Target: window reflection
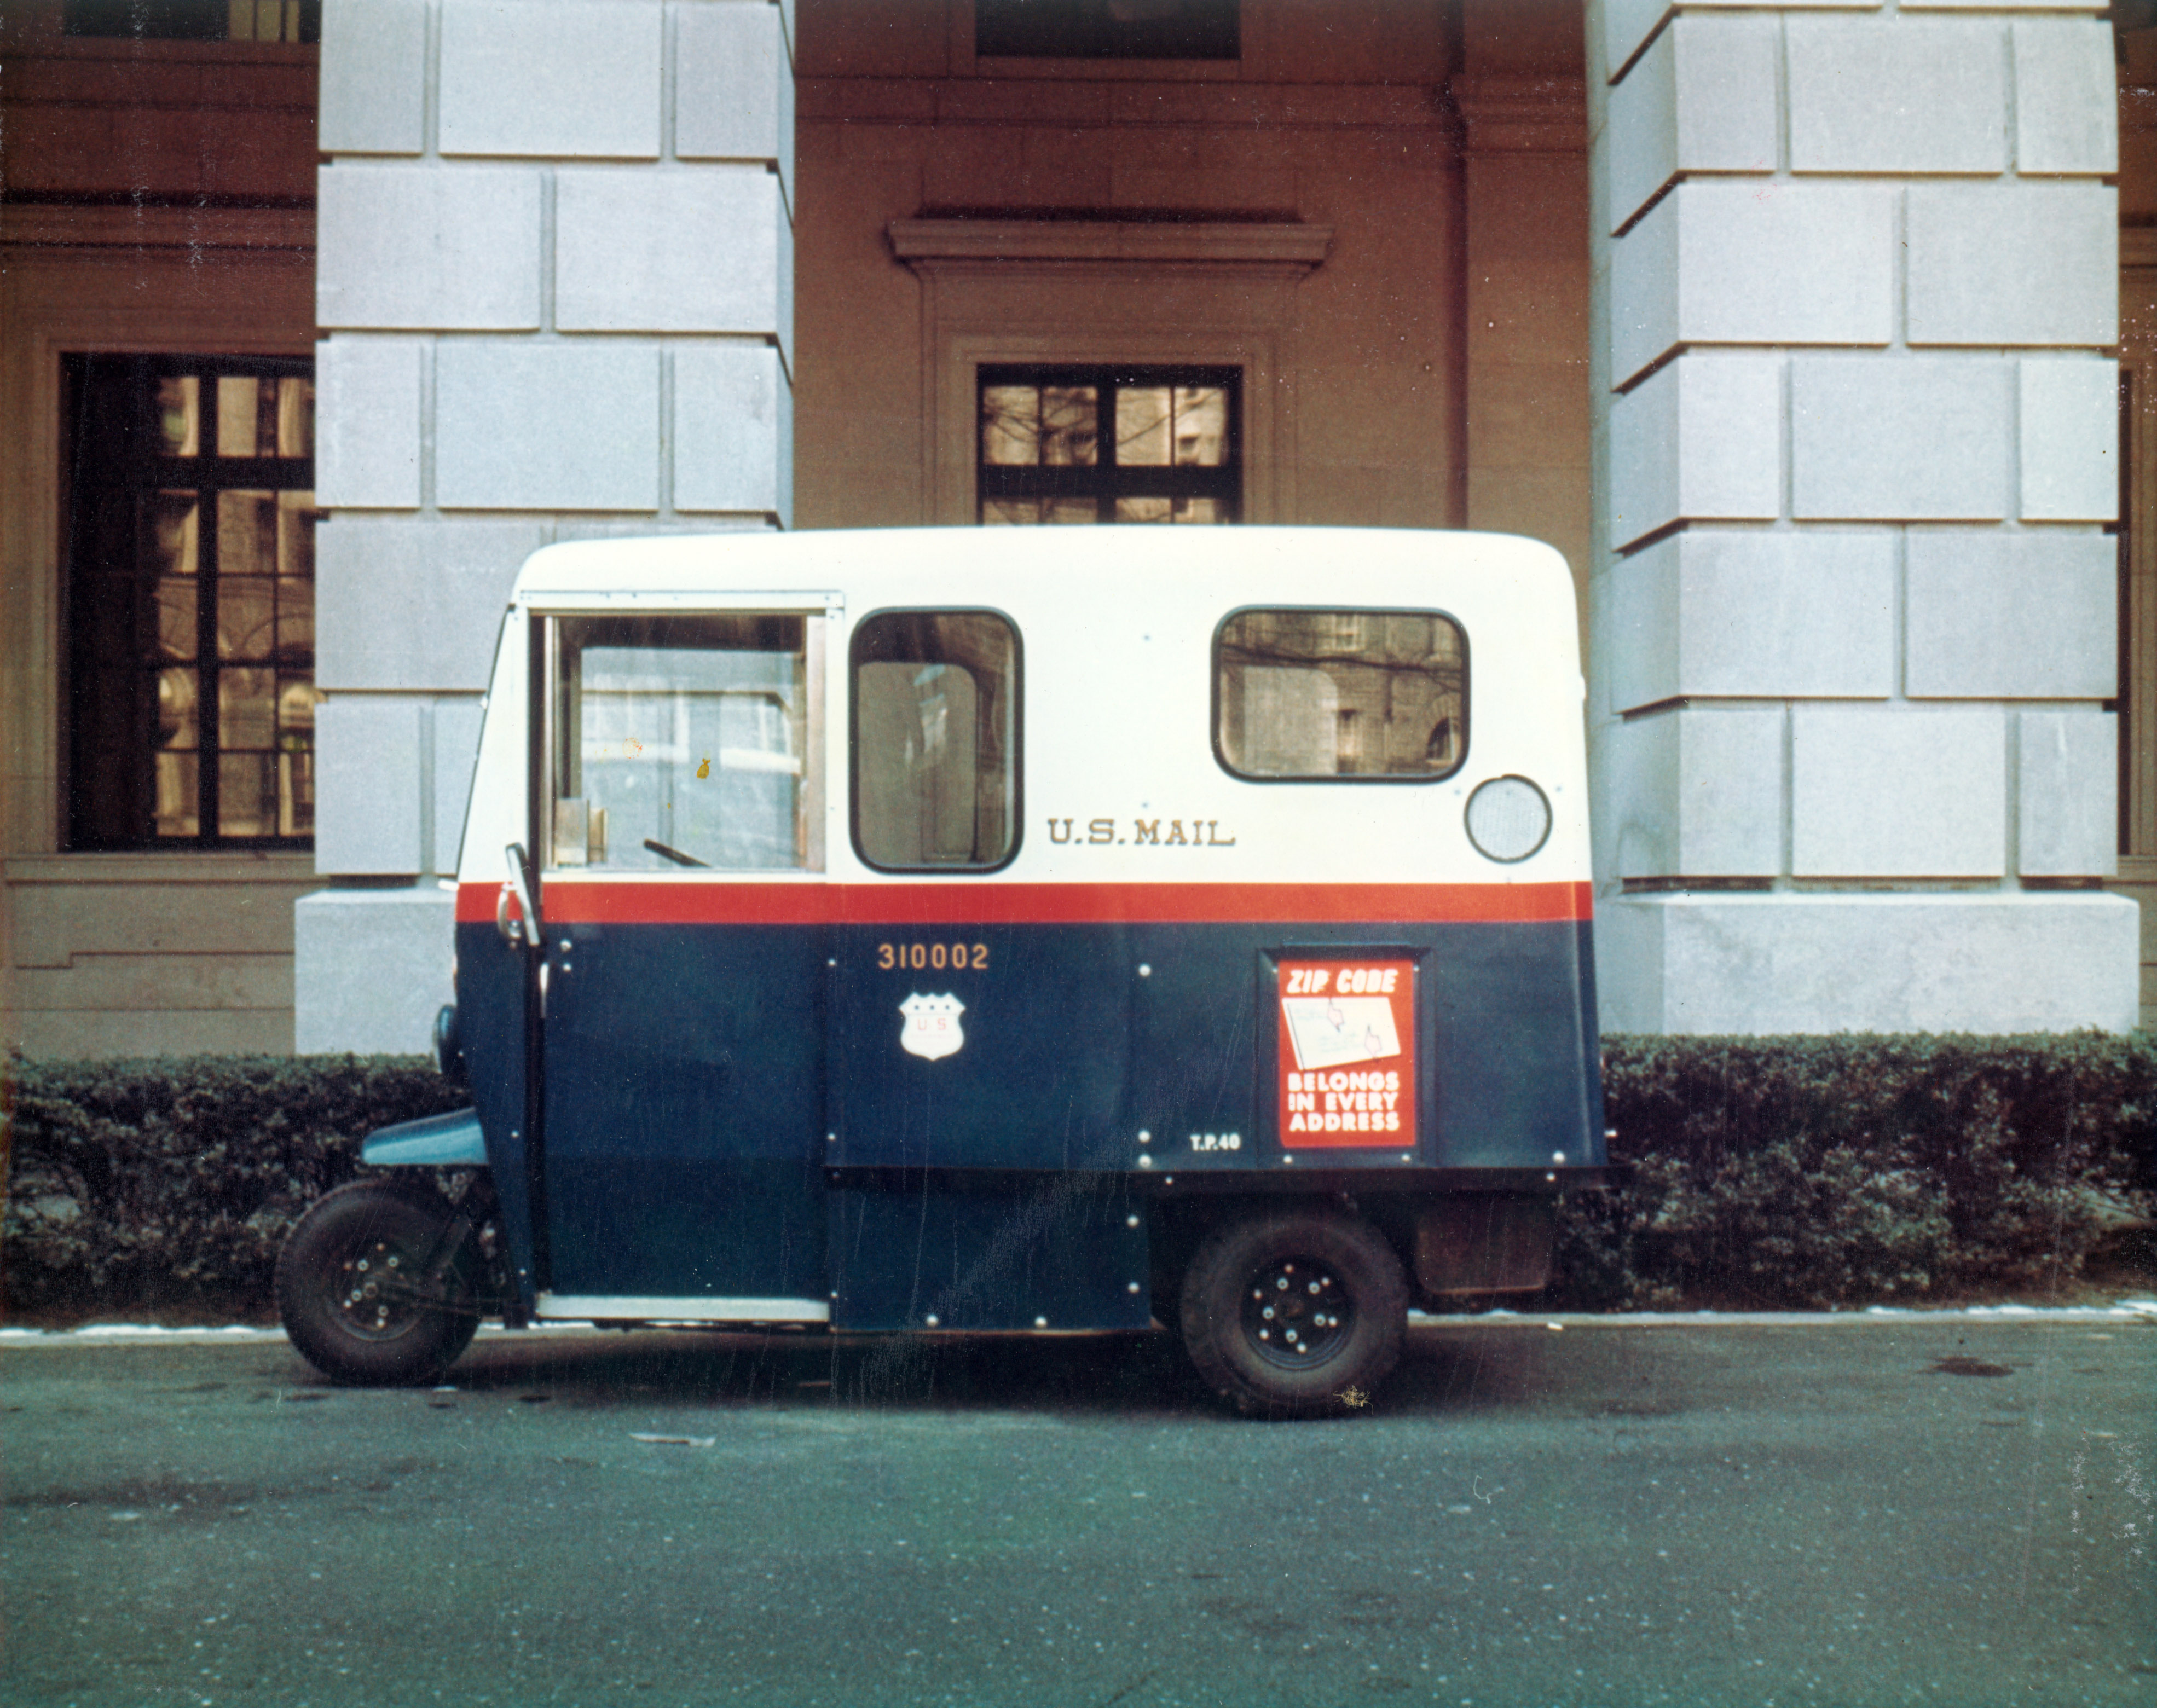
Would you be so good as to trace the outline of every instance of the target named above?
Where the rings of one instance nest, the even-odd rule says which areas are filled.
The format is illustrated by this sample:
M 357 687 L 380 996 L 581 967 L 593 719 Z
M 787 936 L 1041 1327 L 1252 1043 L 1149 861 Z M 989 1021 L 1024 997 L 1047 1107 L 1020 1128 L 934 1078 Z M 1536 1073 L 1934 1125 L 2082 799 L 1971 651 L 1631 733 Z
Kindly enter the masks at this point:
M 1207 387 L 1136 386 L 1120 388 L 1117 396 L 1117 458 L 1125 465 L 1220 466 L 1227 452 L 1227 394 L 1223 388 Z
M 857 846 L 867 862 L 886 870 L 985 868 L 1001 865 L 1017 846 L 1018 643 L 1007 620 L 992 613 L 899 611 L 873 615 L 856 631 L 852 651 L 853 814 Z
M 991 385 L 982 390 L 982 455 L 985 461 L 1002 466 L 1090 466 L 1095 465 L 1098 442 L 1099 396 L 1094 386 Z
M 1094 500 L 998 499 L 984 501 L 981 520 L 985 524 L 1093 524 L 1099 521 L 1098 505 Z
M 217 455 L 226 457 L 301 457 L 312 455 L 313 403 L 311 381 L 254 376 L 223 376 L 215 380 Z
M 1236 424 L 1241 374 L 1234 369 L 1132 369 L 985 366 L 977 370 L 979 434 L 976 484 L 979 521 L 986 525 L 1051 525 L 1095 522 L 1217 524 L 1234 522 L 1239 513 L 1241 476 Z
M 1437 613 L 1277 610 L 1239 612 L 1223 626 L 1216 646 L 1217 745 L 1231 770 L 1264 779 L 1353 776 L 1441 777 L 1456 769 L 1465 755 L 1466 645 L 1458 625 Z
M 158 381 L 156 403 L 162 452 L 166 455 L 193 456 L 198 454 L 200 445 L 200 378 L 193 375 L 167 377 Z

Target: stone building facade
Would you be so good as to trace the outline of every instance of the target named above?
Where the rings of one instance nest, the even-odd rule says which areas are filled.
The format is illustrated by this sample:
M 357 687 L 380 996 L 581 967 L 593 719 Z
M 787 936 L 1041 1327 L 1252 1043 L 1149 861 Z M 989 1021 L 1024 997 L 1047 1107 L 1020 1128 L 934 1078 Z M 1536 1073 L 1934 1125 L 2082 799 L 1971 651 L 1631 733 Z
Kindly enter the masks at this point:
M 2126 1027 L 2138 1019 L 2139 887 L 2157 880 L 2157 531 L 2134 526 L 2157 492 L 2157 456 L 2141 426 L 2157 332 L 2157 152 L 2139 90 L 2157 78 L 2157 35 L 2136 10 L 2033 0 L 1818 0 L 1805 5 L 1559 0 L 1188 0 L 1190 54 L 1132 57 L 1106 5 L 1063 8 L 1087 28 L 1063 42 L 1016 33 L 1007 0 L 327 0 L 318 41 L 100 42 L 51 3 L 10 8 L 4 350 L 8 777 L 4 999 L 9 1037 L 38 1052 L 418 1049 L 446 989 L 449 895 L 485 677 L 509 579 L 537 545 L 600 533 L 970 523 L 981 515 L 976 392 L 981 373 L 1139 370 L 1234 377 L 1243 521 L 1502 529 L 1549 539 L 1574 566 L 1587 631 L 1605 1027 L 1688 1032 Z M 312 837 L 80 846 L 81 711 L 69 700 L 80 403 L 109 352 L 307 358 L 316 391 L 311 732 L 281 735 L 312 769 Z

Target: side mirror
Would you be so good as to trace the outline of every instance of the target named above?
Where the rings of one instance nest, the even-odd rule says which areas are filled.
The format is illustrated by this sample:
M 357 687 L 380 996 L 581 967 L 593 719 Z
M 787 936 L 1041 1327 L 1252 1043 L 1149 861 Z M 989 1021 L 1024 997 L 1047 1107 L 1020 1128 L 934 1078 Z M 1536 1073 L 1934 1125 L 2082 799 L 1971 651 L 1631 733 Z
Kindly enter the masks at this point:
M 521 939 L 528 946 L 537 949 L 542 944 L 543 929 L 534 896 L 528 857 L 521 845 L 512 843 L 504 849 L 509 873 L 497 898 L 497 926 L 504 940 L 514 945 Z M 521 919 L 512 919 L 509 906 L 513 899 L 521 914 Z

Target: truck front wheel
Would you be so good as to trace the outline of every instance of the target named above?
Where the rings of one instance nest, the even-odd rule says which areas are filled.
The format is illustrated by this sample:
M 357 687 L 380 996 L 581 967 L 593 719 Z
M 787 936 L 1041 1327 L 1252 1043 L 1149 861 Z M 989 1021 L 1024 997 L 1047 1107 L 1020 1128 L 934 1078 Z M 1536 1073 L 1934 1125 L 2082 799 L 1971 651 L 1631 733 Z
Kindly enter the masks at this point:
M 1201 1375 L 1224 1397 L 1248 1413 L 1280 1417 L 1329 1415 L 1362 1406 L 1398 1361 L 1404 1332 L 1409 1289 L 1400 1263 L 1384 1237 L 1358 1216 L 1310 1206 L 1258 1212 L 1216 1229 L 1201 1242 L 1185 1278 L 1179 1314 L 1187 1349 Z
M 391 1386 L 431 1380 L 459 1356 L 476 1332 L 477 1317 L 466 1252 L 460 1252 L 435 1282 L 426 1275 L 452 1217 L 450 1206 L 429 1186 L 389 1180 L 366 1180 L 338 1187 L 312 1206 L 291 1230 L 275 1265 L 275 1290 L 283 1324 L 293 1345 L 310 1363 L 337 1381 Z

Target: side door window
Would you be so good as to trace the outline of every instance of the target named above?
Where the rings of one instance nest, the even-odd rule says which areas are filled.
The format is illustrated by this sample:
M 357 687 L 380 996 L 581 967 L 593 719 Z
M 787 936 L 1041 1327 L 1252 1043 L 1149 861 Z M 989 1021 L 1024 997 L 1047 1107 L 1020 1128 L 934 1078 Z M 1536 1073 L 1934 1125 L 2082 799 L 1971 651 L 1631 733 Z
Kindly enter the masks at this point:
M 856 630 L 851 655 L 852 821 L 856 848 L 865 864 L 886 872 L 991 871 L 1007 863 L 1018 851 L 1019 641 L 1012 623 L 992 611 L 885 611 L 868 615 Z
M 732 871 L 821 868 L 821 814 L 811 746 L 811 623 L 800 615 L 581 616 L 559 618 L 551 669 L 552 760 L 547 831 L 550 867 L 610 873 L 699 867 Z

